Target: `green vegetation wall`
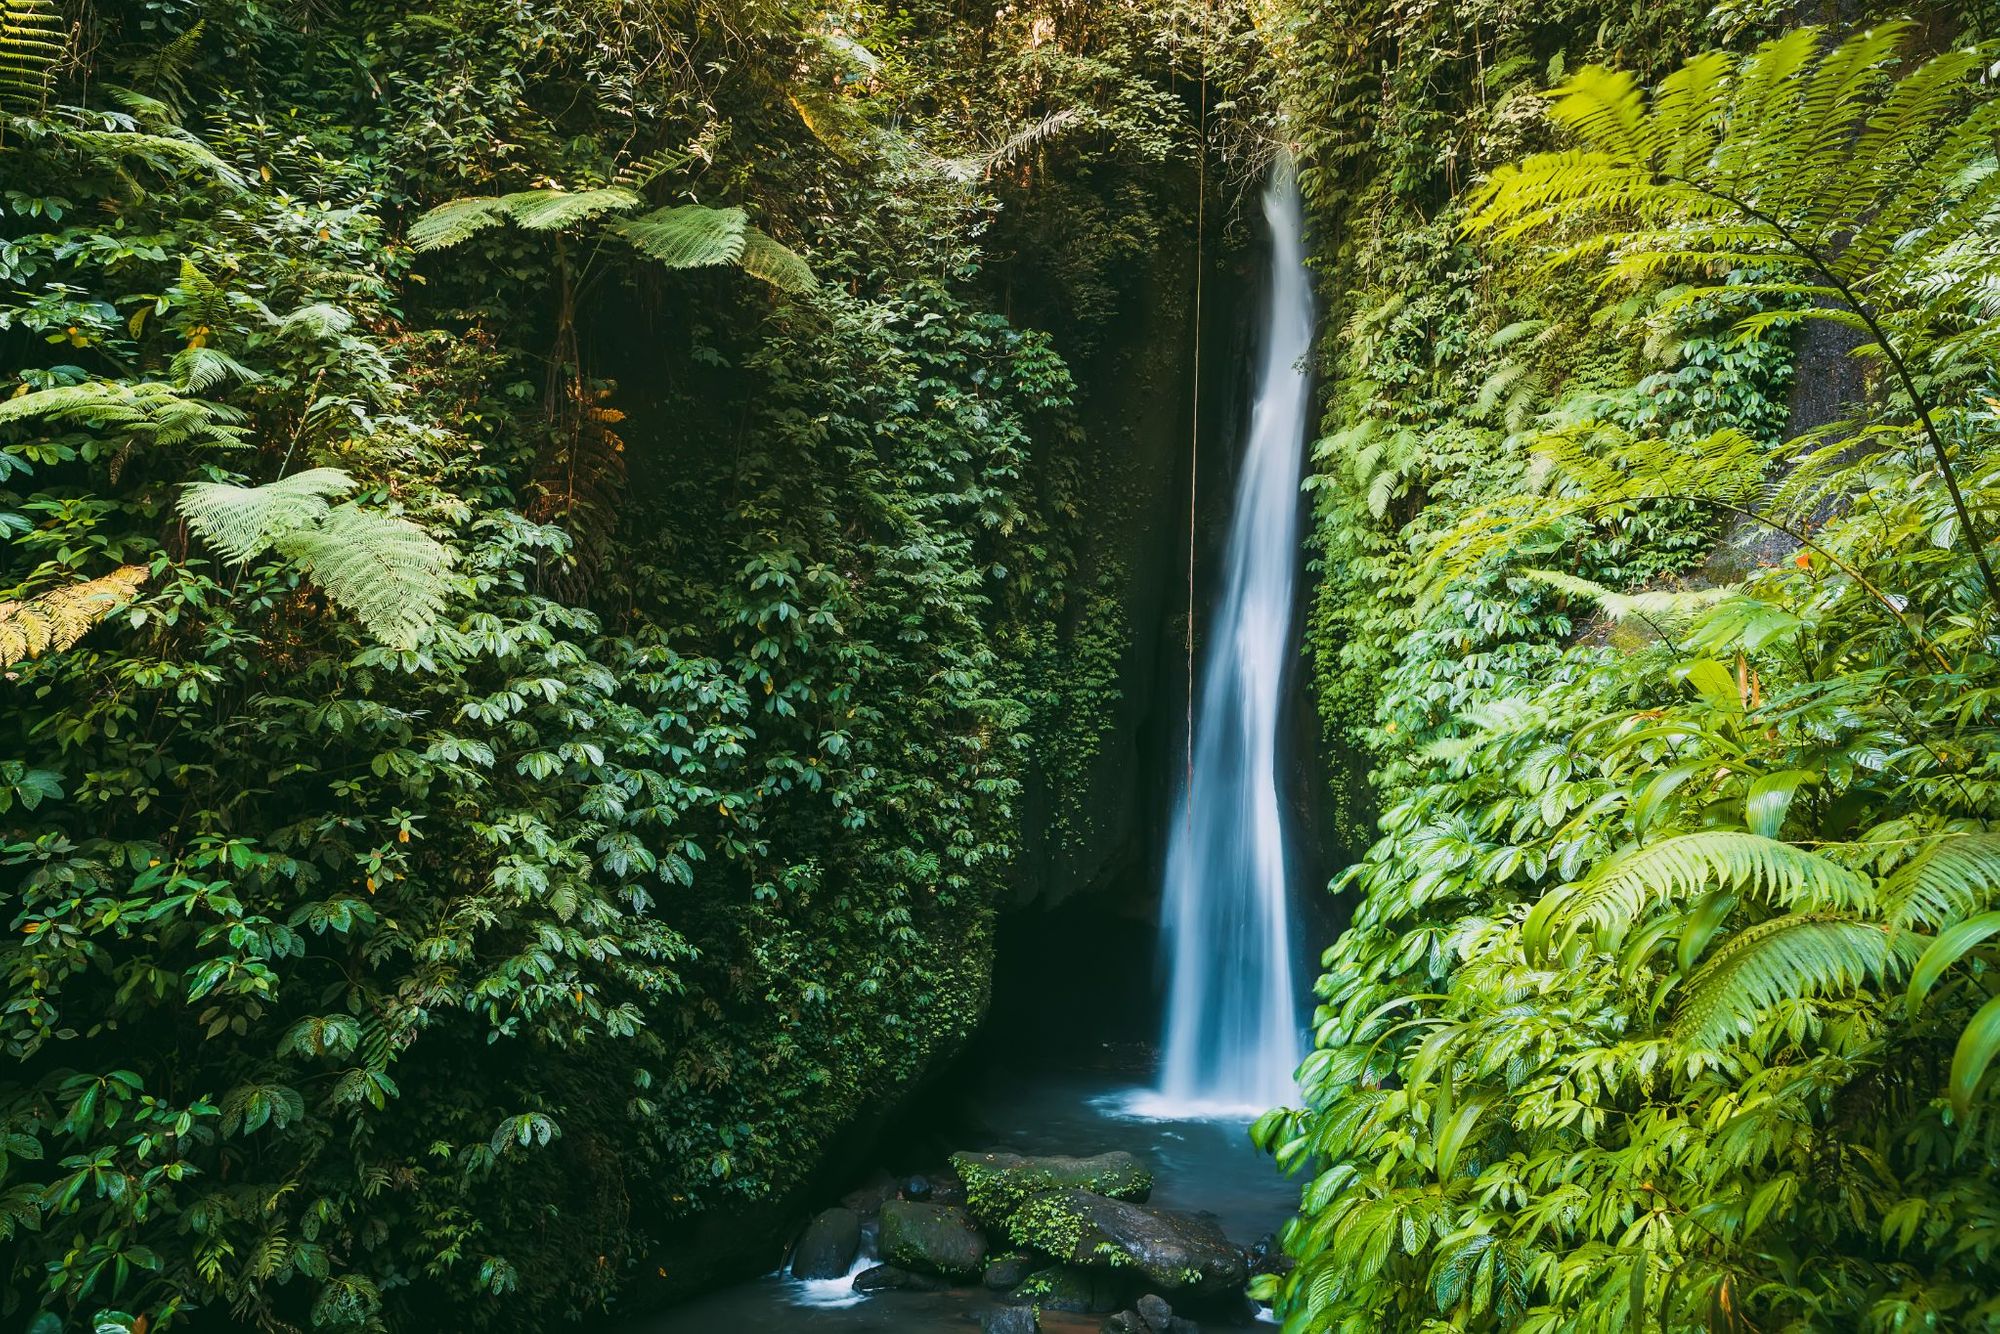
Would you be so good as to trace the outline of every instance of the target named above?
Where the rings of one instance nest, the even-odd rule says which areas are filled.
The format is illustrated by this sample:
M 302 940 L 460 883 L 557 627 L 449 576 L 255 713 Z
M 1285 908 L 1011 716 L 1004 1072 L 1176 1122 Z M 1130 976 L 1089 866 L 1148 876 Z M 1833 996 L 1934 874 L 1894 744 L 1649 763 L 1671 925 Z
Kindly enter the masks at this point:
M 1996 468 L 1995 187 L 1991 9 L 1867 15 L 1745 5 L 1374 5 L 1297 0 L 1261 10 L 1287 133 L 1298 141 L 1330 316 L 1322 346 L 1327 409 L 1314 455 L 1316 585 L 1308 644 L 1324 727 L 1361 759 L 1341 795 L 1350 827 L 1379 841 L 1338 884 L 1354 920 L 1326 957 L 1299 1108 L 1267 1116 L 1257 1136 L 1303 1176 L 1301 1212 L 1285 1236 L 1299 1267 L 1268 1287 L 1291 1330 L 1988 1329 L 2000 1278 L 1990 1238 L 1999 1214 L 1992 935 L 2000 892 L 1990 711 L 2000 587 L 1987 575 Z M 1811 18 L 1836 25 L 1758 45 Z
M 0 1321 L 160 1330 L 192 1320 L 268 1328 L 543 1327 L 603 1306 L 640 1276 L 673 1293 L 755 1260 L 828 1153 L 958 1046 L 979 1019 L 1030 772 L 1071 812 L 1112 701 L 1121 612 L 1093 533 L 1108 458 L 1080 432 L 1068 354 L 1091 355 L 1163 235 L 1186 227 L 1201 16 L 1191 7 L 915 3 L 834 10 L 777 3 L 298 5 L 7 1 L 0 232 L 0 461 L 1 858 Z

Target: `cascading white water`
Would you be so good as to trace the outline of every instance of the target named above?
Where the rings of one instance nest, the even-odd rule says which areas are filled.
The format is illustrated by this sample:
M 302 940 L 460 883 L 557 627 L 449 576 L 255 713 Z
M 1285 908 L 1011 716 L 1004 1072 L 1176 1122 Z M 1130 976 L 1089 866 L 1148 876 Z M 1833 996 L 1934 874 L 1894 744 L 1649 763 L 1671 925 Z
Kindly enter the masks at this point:
M 1253 1115 L 1293 1098 L 1292 1077 L 1301 1055 L 1277 756 L 1282 686 L 1289 658 L 1295 572 L 1299 555 L 1299 493 L 1309 388 L 1302 364 L 1310 346 L 1314 311 L 1304 257 L 1302 205 L 1293 172 L 1282 162 L 1262 198 L 1271 238 L 1267 316 L 1250 430 L 1232 510 L 1221 601 L 1205 645 L 1193 740 L 1191 788 L 1181 794 L 1170 837 L 1162 913 L 1170 982 L 1161 1085 L 1149 1102 L 1154 1115 Z

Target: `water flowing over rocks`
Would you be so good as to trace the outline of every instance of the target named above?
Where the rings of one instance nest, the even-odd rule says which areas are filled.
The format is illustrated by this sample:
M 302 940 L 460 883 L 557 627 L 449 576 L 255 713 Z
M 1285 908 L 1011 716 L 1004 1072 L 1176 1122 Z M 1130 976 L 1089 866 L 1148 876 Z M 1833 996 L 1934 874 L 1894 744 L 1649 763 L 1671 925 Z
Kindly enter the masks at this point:
M 795 1278 L 808 1280 L 834 1278 L 847 1272 L 861 1246 L 861 1216 L 850 1208 L 836 1207 L 825 1210 L 813 1219 L 795 1247 L 791 1262 L 791 1273 Z

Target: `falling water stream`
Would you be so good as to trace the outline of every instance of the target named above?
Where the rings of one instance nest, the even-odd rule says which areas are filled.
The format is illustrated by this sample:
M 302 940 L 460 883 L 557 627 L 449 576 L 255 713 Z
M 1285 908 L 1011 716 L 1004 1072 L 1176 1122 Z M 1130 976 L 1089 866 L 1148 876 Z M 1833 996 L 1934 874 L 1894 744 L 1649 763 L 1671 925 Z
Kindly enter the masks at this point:
M 1294 174 L 1282 163 L 1263 198 L 1271 239 L 1266 316 L 1252 415 L 1231 517 L 1221 598 L 1206 643 L 1195 716 L 1190 770 L 1171 829 L 1162 907 L 1163 941 L 1170 973 L 1160 1086 L 1144 1108 L 1156 1115 L 1250 1116 L 1289 1100 L 1300 1049 L 1285 844 L 1278 785 L 1278 739 L 1299 547 L 1298 500 L 1309 387 L 1302 363 L 1311 341 L 1313 312 L 1304 256 L 1302 208 Z

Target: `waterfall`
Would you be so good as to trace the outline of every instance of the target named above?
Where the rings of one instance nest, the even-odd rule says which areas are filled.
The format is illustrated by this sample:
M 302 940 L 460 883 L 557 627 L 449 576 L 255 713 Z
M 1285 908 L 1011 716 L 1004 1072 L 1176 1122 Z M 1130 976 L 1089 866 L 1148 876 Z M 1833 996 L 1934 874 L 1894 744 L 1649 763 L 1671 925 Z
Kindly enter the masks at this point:
M 1163 945 L 1170 978 L 1164 1056 L 1153 1110 L 1205 1115 L 1251 1114 L 1293 1099 L 1293 1073 L 1301 1057 L 1285 847 L 1278 783 L 1278 745 L 1283 683 L 1294 647 L 1290 640 L 1299 540 L 1299 496 L 1309 385 L 1301 364 L 1310 347 L 1314 311 L 1304 259 L 1302 204 L 1290 164 L 1281 163 L 1262 199 L 1271 239 L 1267 309 L 1251 422 L 1231 515 L 1221 601 L 1206 637 L 1194 725 L 1191 786 L 1181 793 L 1170 836 L 1163 900 Z

